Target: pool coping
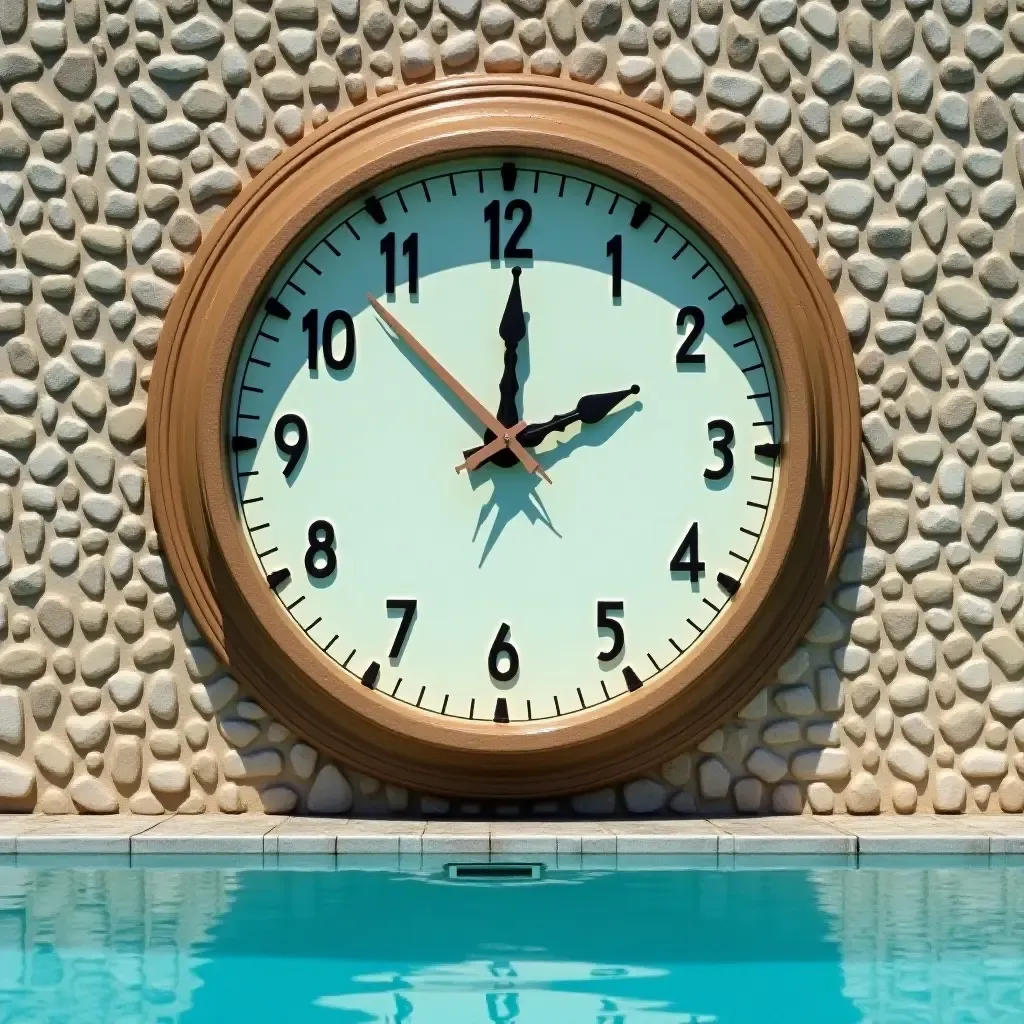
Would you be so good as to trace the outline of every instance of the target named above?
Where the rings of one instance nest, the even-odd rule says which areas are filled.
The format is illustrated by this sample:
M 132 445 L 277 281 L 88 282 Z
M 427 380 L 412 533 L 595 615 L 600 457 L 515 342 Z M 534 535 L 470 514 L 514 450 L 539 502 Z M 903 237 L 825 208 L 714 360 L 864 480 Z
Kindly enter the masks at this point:
M 292 817 L 261 814 L 61 816 L 0 814 L 0 855 L 235 855 L 345 857 L 454 857 L 481 860 L 512 860 L 521 856 L 642 858 L 660 855 L 691 855 L 709 860 L 750 855 L 860 857 L 876 855 L 949 855 L 996 856 L 1024 854 L 1024 816 L 973 815 L 950 817 L 940 815 L 723 818 L 553 820 L 380 819 Z

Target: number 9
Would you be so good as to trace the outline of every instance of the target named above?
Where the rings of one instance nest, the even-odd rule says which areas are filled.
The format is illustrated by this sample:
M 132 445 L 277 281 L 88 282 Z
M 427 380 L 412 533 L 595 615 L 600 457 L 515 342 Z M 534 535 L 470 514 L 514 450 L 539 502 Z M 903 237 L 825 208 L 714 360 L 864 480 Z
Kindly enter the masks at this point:
M 300 416 L 293 414 L 286 414 L 277 421 L 275 428 L 275 440 L 277 447 L 288 459 L 282 473 L 288 479 L 300 461 L 307 448 L 308 434 L 306 425 Z M 297 436 L 292 442 L 287 438 L 286 433 L 291 427 L 297 431 Z

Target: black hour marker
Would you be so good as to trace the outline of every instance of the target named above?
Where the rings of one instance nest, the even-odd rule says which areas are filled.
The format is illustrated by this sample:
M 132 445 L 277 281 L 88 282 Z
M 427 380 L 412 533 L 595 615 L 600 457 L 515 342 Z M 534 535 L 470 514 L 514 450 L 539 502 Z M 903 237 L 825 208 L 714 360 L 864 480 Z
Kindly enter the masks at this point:
M 257 441 L 253 438 L 241 435 L 237 435 L 232 438 L 231 447 L 235 453 L 253 450 L 257 447 Z
M 380 673 L 380 667 L 378 662 L 372 661 L 367 668 L 362 677 L 362 684 L 366 687 L 372 689 L 376 686 Z
M 747 308 L 741 303 L 737 303 L 721 317 L 723 324 L 727 326 L 737 322 L 745 318 L 747 314 Z
M 643 684 L 636 672 L 629 666 L 623 667 L 623 675 L 628 691 L 633 692 L 641 688 Z
M 630 228 L 639 229 L 653 211 L 650 203 L 644 201 L 637 204 L 631 217 L 630 224 Z
M 776 443 L 766 443 L 756 445 L 755 450 L 755 454 L 772 459 L 777 459 L 780 453 L 781 446 Z
M 266 300 L 264 308 L 267 313 L 278 318 L 287 320 L 291 317 L 291 312 L 278 298 L 271 297 Z
M 512 191 L 515 187 L 517 175 L 517 168 L 513 162 L 506 162 L 502 164 L 500 171 L 502 184 L 505 191 Z
M 380 200 L 375 196 L 370 195 L 365 201 L 366 210 L 375 222 L 380 225 L 385 223 L 387 218 Z
M 739 588 L 739 581 L 729 575 L 720 572 L 717 577 L 718 584 L 731 596 L 735 595 Z
M 507 706 L 507 702 L 505 698 L 497 698 L 494 713 L 494 721 L 497 723 L 508 724 L 509 718 Z
M 271 589 L 275 589 L 290 578 L 290 569 L 284 568 L 272 572 L 267 576 L 268 583 Z

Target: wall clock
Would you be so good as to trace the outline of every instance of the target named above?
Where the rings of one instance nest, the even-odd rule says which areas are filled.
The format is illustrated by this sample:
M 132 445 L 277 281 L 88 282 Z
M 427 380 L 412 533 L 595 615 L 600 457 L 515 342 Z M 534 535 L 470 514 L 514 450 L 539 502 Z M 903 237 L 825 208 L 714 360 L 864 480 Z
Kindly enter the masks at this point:
M 641 104 L 561 82 L 494 78 L 448 81 L 405 92 L 332 121 L 263 172 L 224 214 L 192 263 L 166 320 L 151 391 L 150 448 L 155 507 L 166 553 L 196 622 L 230 670 L 298 734 L 358 769 L 424 789 L 481 796 L 550 794 L 603 784 L 669 757 L 717 726 L 768 679 L 807 627 L 841 547 L 858 478 L 859 440 L 853 369 L 841 317 L 806 244 L 768 193 L 731 158 L 694 131 Z

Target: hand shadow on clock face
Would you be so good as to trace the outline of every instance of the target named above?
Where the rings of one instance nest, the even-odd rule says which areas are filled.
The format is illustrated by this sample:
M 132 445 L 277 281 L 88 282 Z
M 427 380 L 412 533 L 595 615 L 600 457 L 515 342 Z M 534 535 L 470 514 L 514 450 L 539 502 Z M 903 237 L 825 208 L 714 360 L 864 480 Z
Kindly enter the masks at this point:
M 471 476 L 473 490 L 490 483 L 491 491 L 481 510 L 472 536 L 475 543 L 488 519 L 493 516 L 478 565 L 482 566 L 504 530 L 517 515 L 523 514 L 533 523 L 541 523 L 557 537 L 561 537 L 546 508 L 538 488 L 548 486 L 537 473 L 528 473 L 519 465 L 506 469 L 489 464 Z M 598 447 L 612 437 L 632 416 L 643 408 L 642 403 L 638 401 L 609 415 L 599 423 L 591 426 L 584 425 L 568 440 L 559 442 L 550 450 L 534 455 L 547 472 L 578 449 Z

